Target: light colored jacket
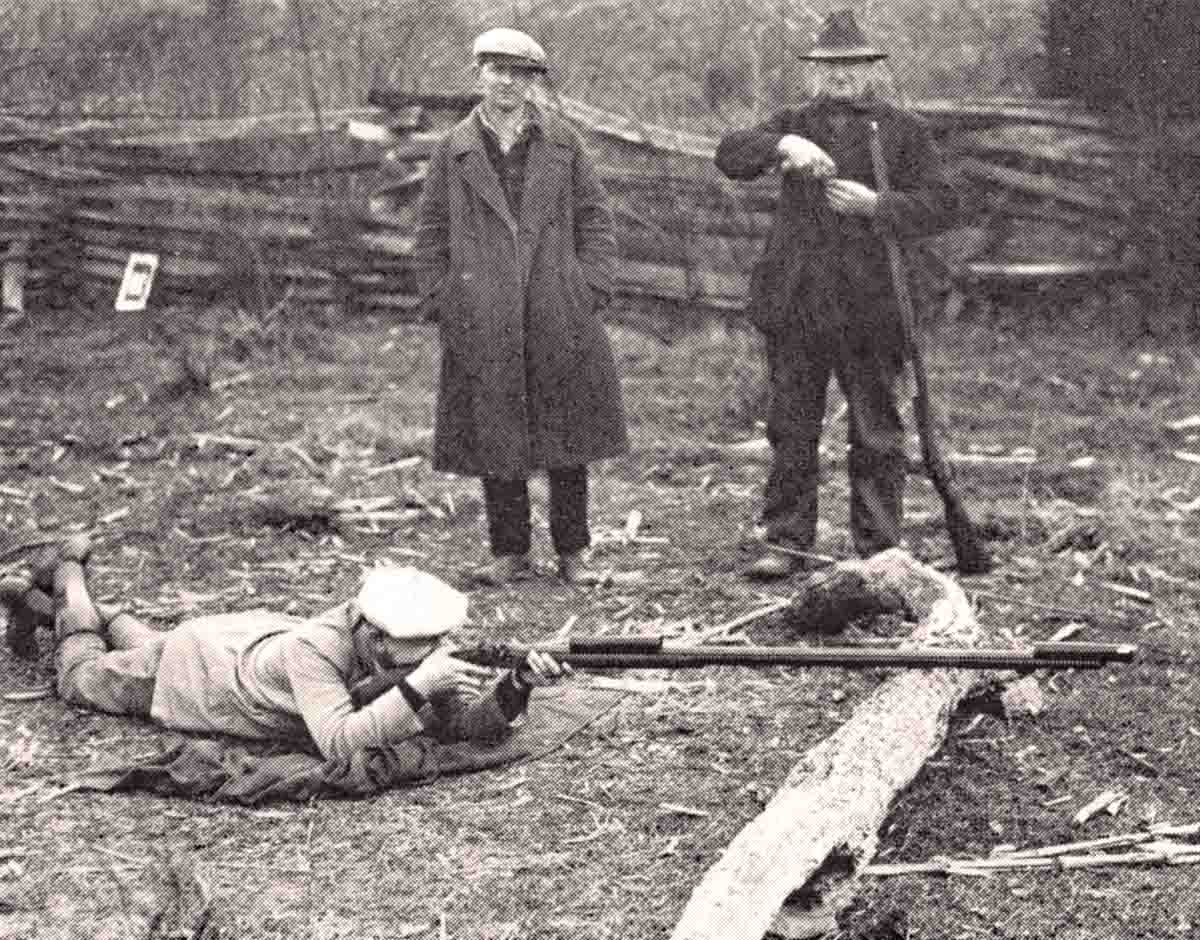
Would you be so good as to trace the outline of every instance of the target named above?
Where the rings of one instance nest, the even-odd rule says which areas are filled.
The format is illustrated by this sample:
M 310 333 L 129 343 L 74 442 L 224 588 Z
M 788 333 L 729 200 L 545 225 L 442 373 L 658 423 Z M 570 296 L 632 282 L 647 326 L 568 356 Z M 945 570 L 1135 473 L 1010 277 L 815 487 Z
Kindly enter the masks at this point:
M 368 673 L 354 651 L 348 604 L 342 604 L 310 620 L 262 610 L 207 616 L 185 621 L 167 635 L 157 673 L 150 717 L 175 730 L 226 734 L 259 740 L 289 740 L 312 745 L 327 759 L 343 759 L 359 749 L 397 743 L 425 732 L 443 738 L 496 736 L 508 726 L 494 691 L 472 701 L 442 699 L 414 712 L 400 691 L 394 688 L 361 709 L 354 709 L 349 688 Z

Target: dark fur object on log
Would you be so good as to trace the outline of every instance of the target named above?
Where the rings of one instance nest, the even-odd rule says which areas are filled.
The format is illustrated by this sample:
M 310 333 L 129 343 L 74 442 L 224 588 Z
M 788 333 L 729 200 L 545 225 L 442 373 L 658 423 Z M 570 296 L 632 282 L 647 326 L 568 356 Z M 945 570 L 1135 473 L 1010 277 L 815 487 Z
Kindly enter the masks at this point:
M 870 583 L 862 571 L 832 568 L 814 573 L 803 585 L 795 598 L 782 613 L 782 621 L 797 635 L 824 635 L 840 633 L 855 620 L 891 613 L 911 615 L 904 597 L 890 585 Z

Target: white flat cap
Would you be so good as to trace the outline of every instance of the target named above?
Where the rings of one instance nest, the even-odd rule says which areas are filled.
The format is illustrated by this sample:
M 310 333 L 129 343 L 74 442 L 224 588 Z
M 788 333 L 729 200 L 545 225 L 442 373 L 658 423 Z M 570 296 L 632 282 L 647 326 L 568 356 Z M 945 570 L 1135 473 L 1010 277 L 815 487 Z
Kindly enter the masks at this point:
M 370 623 L 395 639 L 435 639 L 466 622 L 469 598 L 434 576 L 412 567 L 386 566 L 372 569 L 365 577 L 356 600 L 361 615 Z
M 542 46 L 525 32 L 505 27 L 499 27 L 488 30 L 477 37 L 474 43 L 472 53 L 476 61 L 486 57 L 500 57 L 510 60 L 519 65 L 542 72 L 546 71 L 546 55 Z

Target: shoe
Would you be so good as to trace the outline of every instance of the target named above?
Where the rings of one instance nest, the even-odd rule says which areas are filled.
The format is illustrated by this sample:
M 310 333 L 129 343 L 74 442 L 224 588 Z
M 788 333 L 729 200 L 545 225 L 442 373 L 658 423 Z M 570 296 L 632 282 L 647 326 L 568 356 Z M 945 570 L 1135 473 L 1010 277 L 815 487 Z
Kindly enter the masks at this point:
M 474 571 L 474 580 L 478 583 L 489 586 L 502 586 L 513 583 L 530 580 L 536 576 L 536 572 L 527 554 L 496 555 L 491 563 Z
M 603 579 L 602 574 L 590 565 L 585 551 L 560 554 L 558 566 L 559 577 L 564 581 L 571 584 L 583 586 L 593 586 L 599 584 Z
M 13 654 L 19 658 L 30 660 L 36 659 L 39 654 L 37 628 L 53 626 L 53 603 L 50 597 L 32 586 L 31 582 L 25 579 L 13 577 L 0 580 L 0 605 L 8 609 L 7 643 Z
M 790 577 L 805 568 L 803 559 L 786 555 L 780 552 L 768 549 L 748 567 L 745 573 L 747 577 L 756 580 L 777 580 Z

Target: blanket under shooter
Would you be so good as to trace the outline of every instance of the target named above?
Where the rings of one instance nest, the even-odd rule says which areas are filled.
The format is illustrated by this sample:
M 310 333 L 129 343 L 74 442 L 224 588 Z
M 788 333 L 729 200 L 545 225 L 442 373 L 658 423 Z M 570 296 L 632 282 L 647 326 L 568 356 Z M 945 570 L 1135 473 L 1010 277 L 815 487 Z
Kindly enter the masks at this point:
M 423 735 L 392 746 L 364 749 L 346 760 L 330 761 L 309 753 L 229 739 L 211 739 L 172 734 L 161 752 L 149 758 L 107 760 L 61 779 L 68 789 L 110 792 L 136 790 L 164 795 L 255 805 L 281 800 L 306 801 L 315 797 L 365 797 L 390 789 L 429 784 L 444 777 L 488 769 L 543 756 L 561 747 L 567 740 L 611 711 L 624 695 L 618 691 L 567 686 L 537 692 L 529 713 L 503 740 L 488 744 L 468 742 L 443 743 Z

